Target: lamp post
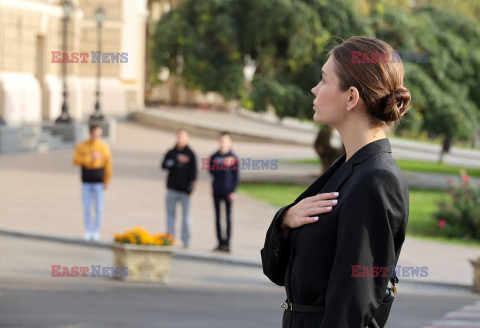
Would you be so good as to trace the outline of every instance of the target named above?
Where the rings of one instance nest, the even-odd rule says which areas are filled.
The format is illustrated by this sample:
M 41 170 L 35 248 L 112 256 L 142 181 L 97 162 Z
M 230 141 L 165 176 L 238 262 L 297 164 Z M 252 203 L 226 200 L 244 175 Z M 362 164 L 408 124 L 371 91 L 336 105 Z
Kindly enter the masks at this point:
M 63 101 L 61 111 L 61 115 L 56 119 L 56 123 L 71 123 L 73 119 L 70 116 L 68 108 L 67 99 L 68 95 L 67 86 L 67 68 L 65 60 L 62 64 L 62 69 L 63 91 Z M 63 21 L 63 39 L 62 43 L 63 53 L 67 53 L 68 24 L 73 10 L 73 6 L 71 2 L 67 0 L 62 2 L 63 14 L 64 12 Z
M 96 96 L 96 100 L 94 109 L 94 113 L 90 117 L 90 121 L 104 121 L 104 116 L 101 110 L 100 101 L 100 89 L 101 67 L 101 62 L 97 62 L 97 75 Z M 105 11 L 100 6 L 95 13 L 95 17 L 97 22 L 98 40 L 98 51 L 102 52 L 102 36 L 101 38 L 102 30 L 102 25 L 106 17 Z

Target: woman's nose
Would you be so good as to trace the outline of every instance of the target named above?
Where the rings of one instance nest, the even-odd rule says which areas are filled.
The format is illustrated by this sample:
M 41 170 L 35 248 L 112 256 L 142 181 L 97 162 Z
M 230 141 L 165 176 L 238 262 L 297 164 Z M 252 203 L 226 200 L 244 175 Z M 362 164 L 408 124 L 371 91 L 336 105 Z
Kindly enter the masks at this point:
M 317 85 L 313 88 L 311 90 L 312 93 L 316 96 L 318 92 L 318 88 L 319 84 Z

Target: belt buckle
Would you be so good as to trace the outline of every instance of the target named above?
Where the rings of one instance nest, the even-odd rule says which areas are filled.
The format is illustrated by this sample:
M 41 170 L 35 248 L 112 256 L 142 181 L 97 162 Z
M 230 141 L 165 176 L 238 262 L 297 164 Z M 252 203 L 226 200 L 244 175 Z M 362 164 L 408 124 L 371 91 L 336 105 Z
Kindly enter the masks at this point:
M 281 303 L 281 308 L 284 308 L 282 309 L 293 311 L 293 304 L 290 302 L 286 301 L 286 302 Z

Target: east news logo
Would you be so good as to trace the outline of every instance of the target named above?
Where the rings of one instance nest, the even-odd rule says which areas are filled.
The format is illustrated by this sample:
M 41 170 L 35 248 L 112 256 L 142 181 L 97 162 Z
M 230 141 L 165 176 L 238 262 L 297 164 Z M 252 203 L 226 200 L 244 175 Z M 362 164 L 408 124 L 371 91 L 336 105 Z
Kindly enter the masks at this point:
M 128 52 L 114 53 L 109 53 L 98 51 L 91 51 L 91 59 L 92 60 L 88 61 L 90 54 L 86 52 L 73 52 L 70 54 L 66 52 L 56 51 L 51 51 L 52 57 L 51 62 L 54 63 L 128 63 Z

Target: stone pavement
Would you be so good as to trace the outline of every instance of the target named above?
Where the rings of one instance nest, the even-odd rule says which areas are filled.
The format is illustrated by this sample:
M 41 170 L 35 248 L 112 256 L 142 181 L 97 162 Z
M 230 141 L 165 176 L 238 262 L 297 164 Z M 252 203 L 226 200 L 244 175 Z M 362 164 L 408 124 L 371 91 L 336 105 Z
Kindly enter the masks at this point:
M 200 327 L 217 328 L 254 328 L 275 327 L 280 325 L 283 311 L 279 306 L 285 297 L 285 290 L 269 281 L 259 267 L 253 267 L 206 262 L 201 259 L 187 260 L 177 254 L 172 259 L 169 285 L 117 281 L 107 277 L 91 277 L 91 269 L 87 273 L 88 277 L 52 277 L 51 265 L 59 265 L 70 268 L 74 266 L 113 266 L 113 255 L 111 250 L 98 247 L 90 247 L 22 237 L 1 235 L 0 243 L 0 327 L 9 328 L 35 327 L 78 328 L 118 328 L 129 327 L 196 328 Z M 453 315 L 450 311 L 460 308 L 468 310 L 466 306 L 478 300 L 479 296 L 471 293 L 468 288 L 453 288 L 443 285 L 419 284 L 402 281 L 388 321 L 388 328 L 423 327 L 434 321 L 438 327 L 445 327 L 435 319 Z M 465 327 L 478 327 L 478 321 L 471 315 Z M 450 320 L 448 326 L 454 326 Z
M 194 261 L 184 259 L 175 254 L 172 260 L 170 280 L 167 286 L 159 283 L 124 282 L 108 277 L 91 276 L 91 266 L 110 267 L 114 265 L 113 252 L 109 249 L 92 248 L 79 245 L 60 244 L 55 242 L 20 237 L 2 236 L 0 243 L 3 255 L 0 259 L 0 283 L 16 279 L 28 279 L 42 281 L 68 282 L 78 286 L 84 283 L 92 283 L 98 286 L 102 283 L 106 283 L 111 286 L 119 285 L 127 285 L 131 287 L 142 287 L 163 289 L 167 288 L 200 289 L 220 290 L 225 288 L 238 291 L 247 289 L 263 288 L 267 291 L 278 291 L 282 294 L 282 289 L 277 287 L 257 268 L 253 267 L 232 265 L 224 266 L 214 262 Z M 52 265 L 59 265 L 70 268 L 74 266 L 89 268 L 88 277 L 52 277 Z
M 3 253 L 0 257 L 0 327 L 5 328 L 74 328 L 121 328 L 125 327 L 158 328 L 197 328 L 201 327 L 218 328 L 247 328 L 273 327 L 281 321 L 282 310 L 280 304 L 284 298 L 284 290 L 270 282 L 258 268 L 187 260 L 174 256 L 171 262 L 170 283 L 166 285 L 155 283 L 125 282 L 106 277 L 92 276 L 91 266 L 113 267 L 113 254 L 111 250 L 15 237 L 1 237 L 0 244 Z M 70 268 L 74 266 L 89 268 L 86 277 L 52 277 L 52 264 Z M 248 317 L 240 315 L 248 310 Z M 463 293 L 461 297 L 469 297 Z
M 80 238 L 83 234 L 83 220 L 81 202 L 81 194 L 80 169 L 71 165 L 72 151 L 57 151 L 43 154 L 22 153 L 0 156 L 0 180 L 2 184 L 0 191 L 0 226 Z M 165 197 L 167 172 L 159 169 L 159 165 L 166 151 L 173 147 L 175 139 L 173 134 L 155 130 L 131 123 L 119 123 L 117 127 L 117 141 L 112 147 L 114 170 L 112 182 L 105 196 L 105 214 L 101 232 L 102 238 L 109 240 L 114 233 L 123 231 L 135 225 L 143 226 L 152 231 L 165 231 Z M 264 238 L 264 234 L 277 209 L 269 205 L 239 194 L 238 200 L 233 205 L 233 249 L 236 255 L 258 258 L 260 246 Z M 215 245 L 213 200 L 211 196 L 211 181 L 208 171 L 199 170 L 199 181 L 192 197 L 193 231 L 192 250 L 210 251 Z M 256 159 L 272 159 L 310 157 L 314 156 L 314 151 L 309 147 L 303 147 L 244 142 L 234 142 L 233 149 L 239 156 Z M 204 138 L 191 138 L 189 144 L 196 152 L 199 162 L 201 157 L 209 157 L 218 147 L 218 141 Z M 177 207 L 177 215 L 180 216 L 181 208 Z M 180 220 L 177 220 L 177 232 L 180 227 Z
M 79 169 L 71 165 L 71 151 L 57 151 L 44 154 L 14 154 L 0 156 L 0 228 L 36 232 L 79 239 L 83 234 L 83 224 L 81 203 Z M 114 233 L 123 231 L 137 225 L 143 226 L 154 232 L 165 231 L 165 185 L 166 171 L 159 171 L 159 164 L 164 154 L 175 143 L 173 134 L 126 122 L 119 122 L 117 126 L 117 141 L 112 147 L 114 162 L 114 175 L 105 200 L 105 214 L 101 232 L 102 240 L 109 241 Z M 471 285 L 472 273 L 468 259 L 480 255 L 480 248 L 443 244 L 408 237 L 398 264 L 409 266 L 429 266 L 427 278 L 409 278 L 419 282 L 445 282 L 453 284 Z M 233 225 L 232 256 L 260 262 L 260 250 L 263 245 L 266 230 L 277 208 L 240 194 L 233 206 Z M 193 227 L 192 253 L 211 254 L 211 249 L 215 246 L 214 215 L 210 178 L 207 171 L 199 170 L 199 180 L 192 199 Z M 304 146 L 243 142 L 238 141 L 233 143 L 233 149 L 239 156 L 257 159 L 280 159 L 307 158 L 315 156 L 313 148 Z M 207 157 L 217 149 L 217 140 L 191 136 L 190 143 L 198 158 Z
M 454 327 L 471 328 L 475 328 L 480 327 L 480 300 L 473 303 L 462 307 L 456 310 L 447 313 L 437 320 L 433 321 L 429 326 L 423 328 L 437 328 Z

